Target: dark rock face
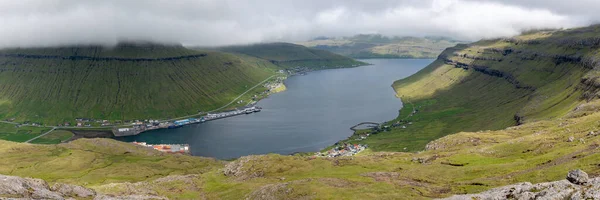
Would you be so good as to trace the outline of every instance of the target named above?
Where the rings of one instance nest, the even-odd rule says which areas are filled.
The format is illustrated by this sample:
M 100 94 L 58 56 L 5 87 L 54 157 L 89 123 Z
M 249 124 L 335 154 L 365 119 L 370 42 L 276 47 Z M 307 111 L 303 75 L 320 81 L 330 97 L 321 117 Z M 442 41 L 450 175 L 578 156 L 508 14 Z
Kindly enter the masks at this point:
M 581 185 L 583 185 L 587 183 L 588 181 L 588 174 L 585 172 L 581 170 L 577 169 L 577 170 L 570 170 L 567 176 L 567 180 L 574 184 Z
M 528 183 L 521 183 L 495 188 L 478 194 L 456 195 L 445 199 L 452 200 L 474 199 L 487 200 L 514 199 L 578 199 L 600 199 L 600 177 L 591 179 L 589 179 L 587 174 L 579 169 L 570 171 L 567 176 L 567 180 L 534 184 Z

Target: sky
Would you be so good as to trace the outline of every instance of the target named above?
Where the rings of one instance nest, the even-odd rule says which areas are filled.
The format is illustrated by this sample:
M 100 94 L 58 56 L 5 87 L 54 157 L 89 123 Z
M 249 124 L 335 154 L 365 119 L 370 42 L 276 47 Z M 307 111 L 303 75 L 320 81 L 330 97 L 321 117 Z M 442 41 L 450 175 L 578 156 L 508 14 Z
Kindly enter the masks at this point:
M 597 23 L 600 18 L 600 1 L 596 0 L 394 0 L 100 0 L 0 0 L 0 47 L 23 47 L 92 44 L 113 45 L 121 41 L 148 41 L 168 43 L 179 43 L 189 46 L 214 46 L 278 41 L 287 42 L 303 41 L 322 36 L 329 37 L 340 37 L 373 33 L 391 36 L 446 36 L 461 40 L 475 41 L 481 39 L 513 36 L 524 30 L 546 28 L 573 28 Z

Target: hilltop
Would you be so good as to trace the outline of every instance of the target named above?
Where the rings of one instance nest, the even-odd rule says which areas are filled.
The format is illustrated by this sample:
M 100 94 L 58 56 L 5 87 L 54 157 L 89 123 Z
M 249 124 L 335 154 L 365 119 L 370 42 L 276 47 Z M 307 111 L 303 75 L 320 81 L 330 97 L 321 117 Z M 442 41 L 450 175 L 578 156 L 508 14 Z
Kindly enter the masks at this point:
M 186 48 L 180 45 L 170 45 L 147 43 L 122 43 L 114 47 L 92 46 L 72 46 L 49 48 L 13 48 L 0 50 L 0 119 L 18 122 L 34 122 L 53 126 L 67 122 L 73 124 L 76 117 L 114 122 L 133 120 L 154 119 L 166 119 L 194 114 L 222 107 L 250 88 L 276 74 L 282 67 L 281 63 L 293 63 L 300 66 L 306 60 L 317 63 L 327 63 L 340 67 L 349 67 L 361 62 L 323 51 L 310 51 L 310 57 L 303 54 L 289 54 L 275 65 L 268 55 L 275 52 L 285 52 L 290 46 L 266 46 L 261 55 L 267 59 L 235 53 L 211 50 L 195 50 Z M 259 87 L 248 93 L 245 98 L 249 100 L 252 95 L 262 92 L 265 88 Z
M 376 34 L 361 34 L 352 37 L 332 38 L 318 38 L 305 42 L 298 43 L 308 47 L 329 51 L 354 58 L 436 58 L 445 48 L 453 46 L 461 42 L 450 38 L 440 37 L 389 37 Z
M 252 56 L 267 60 L 279 66 L 286 68 L 294 68 L 299 66 L 313 68 L 313 69 L 332 68 L 338 68 L 350 66 L 356 66 L 365 65 L 365 63 L 348 58 L 328 51 L 308 48 L 303 46 L 289 43 L 261 43 L 263 44 L 258 44 L 235 46 L 230 46 L 218 48 L 220 51 L 238 53 Z

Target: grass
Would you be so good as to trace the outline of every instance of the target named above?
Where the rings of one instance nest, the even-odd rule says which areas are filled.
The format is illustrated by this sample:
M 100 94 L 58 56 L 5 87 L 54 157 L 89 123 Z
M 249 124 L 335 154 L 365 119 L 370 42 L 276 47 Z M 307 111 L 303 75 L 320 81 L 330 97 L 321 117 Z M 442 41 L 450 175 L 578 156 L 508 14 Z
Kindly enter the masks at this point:
M 18 126 L 12 124 L 0 123 L 0 139 L 5 140 L 20 142 L 23 142 L 33 138 L 42 134 L 50 130 L 50 128 L 36 127 L 26 127 L 28 126 L 16 127 Z
M 454 194 L 479 192 L 493 187 L 525 181 L 536 183 L 563 179 L 568 170 L 579 168 L 594 176 L 600 175 L 600 171 L 596 166 L 600 157 L 597 147 L 600 143 L 600 136 L 587 136 L 588 132 L 600 130 L 600 113 L 596 112 L 585 116 L 539 121 L 495 131 L 463 132 L 443 137 L 430 143 L 430 149 L 417 153 L 387 152 L 377 152 L 372 149 L 351 158 L 313 158 L 309 156 L 286 156 L 273 154 L 246 157 L 230 162 L 222 162 L 199 157 L 167 155 L 134 145 L 107 139 L 81 139 L 67 144 L 53 145 L 34 145 L 0 141 L 0 174 L 40 178 L 52 182 L 62 182 L 87 186 L 106 194 L 125 195 L 147 190 L 161 196 L 177 199 L 233 199 L 258 198 L 266 195 L 281 199 L 309 198 L 320 199 L 336 198 L 351 199 L 426 199 L 444 197 Z M 223 175 L 225 165 L 240 163 L 237 176 Z M 600 105 L 600 100 L 587 103 L 586 109 Z M 567 142 L 567 138 L 572 136 L 578 139 L 574 142 Z M 174 178 L 174 175 L 191 175 L 186 178 Z M 585 144 L 577 141 L 583 137 Z M 591 110 L 579 110 L 574 112 L 585 112 Z M 125 188 L 130 182 L 135 185 Z M 167 177 L 168 181 L 161 179 Z
M 38 144 L 58 144 L 66 141 L 75 135 L 71 132 L 66 130 L 55 130 L 45 135 L 32 141 L 31 142 L 31 143 Z

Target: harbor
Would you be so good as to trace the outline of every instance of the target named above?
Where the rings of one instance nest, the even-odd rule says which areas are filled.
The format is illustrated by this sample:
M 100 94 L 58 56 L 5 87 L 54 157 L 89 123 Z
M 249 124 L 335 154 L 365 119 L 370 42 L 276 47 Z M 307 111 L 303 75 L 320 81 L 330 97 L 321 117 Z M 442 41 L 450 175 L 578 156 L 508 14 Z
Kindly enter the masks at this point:
M 119 137 L 137 135 L 143 132 L 152 130 L 163 129 L 173 129 L 182 127 L 188 125 L 202 123 L 209 121 L 240 115 L 252 114 L 253 113 L 260 112 L 263 108 L 256 106 L 252 106 L 250 107 L 246 107 L 242 109 L 237 109 L 235 110 L 216 113 L 209 113 L 199 118 L 190 118 L 178 120 L 168 121 L 150 120 L 142 121 L 138 121 L 131 124 L 131 127 L 115 127 L 112 131 L 115 136 Z

